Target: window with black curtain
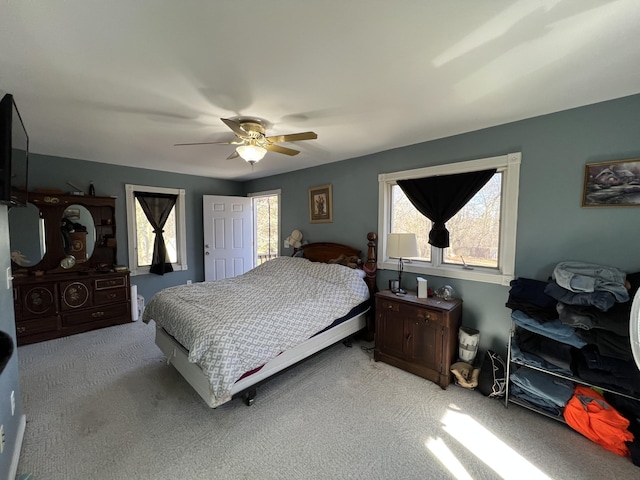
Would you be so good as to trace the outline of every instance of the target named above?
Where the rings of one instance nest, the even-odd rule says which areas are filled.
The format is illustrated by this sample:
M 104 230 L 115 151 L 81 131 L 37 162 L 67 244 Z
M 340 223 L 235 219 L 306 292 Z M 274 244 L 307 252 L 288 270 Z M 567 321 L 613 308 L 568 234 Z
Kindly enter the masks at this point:
M 474 196 L 492 177 L 498 169 L 483 170 L 450 175 L 434 176 L 416 179 L 398 180 L 397 183 L 409 200 L 419 212 L 433 222 L 428 243 L 436 247 L 443 248 L 449 247 L 449 232 L 446 227 L 446 222 L 450 219 L 471 200 Z
M 177 201 L 178 196 L 174 194 L 168 194 L 144 192 L 134 192 L 134 196 L 139 202 L 141 207 L 144 212 L 147 219 L 153 228 L 155 236 L 152 262 L 150 268 L 150 273 L 161 275 L 174 271 L 171 262 L 167 254 L 166 247 L 163 235 L 163 229 L 170 214 Z

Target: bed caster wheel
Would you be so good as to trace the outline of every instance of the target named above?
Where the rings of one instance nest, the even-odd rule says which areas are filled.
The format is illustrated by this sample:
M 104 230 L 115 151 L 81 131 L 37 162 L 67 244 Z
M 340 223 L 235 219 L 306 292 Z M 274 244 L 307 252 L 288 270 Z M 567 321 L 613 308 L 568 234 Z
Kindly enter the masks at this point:
M 248 391 L 244 396 L 245 405 L 250 406 L 254 405 L 256 394 L 257 393 L 255 389 Z

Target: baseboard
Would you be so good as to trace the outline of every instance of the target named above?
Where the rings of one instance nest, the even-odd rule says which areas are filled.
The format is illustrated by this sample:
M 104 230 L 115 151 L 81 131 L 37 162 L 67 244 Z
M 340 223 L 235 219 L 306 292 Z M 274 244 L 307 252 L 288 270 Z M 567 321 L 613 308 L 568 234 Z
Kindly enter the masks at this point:
M 13 455 L 11 464 L 9 470 L 9 479 L 15 479 L 17 475 L 17 472 L 20 455 L 26 427 L 26 415 L 21 415 L 15 442 L 13 451 Z

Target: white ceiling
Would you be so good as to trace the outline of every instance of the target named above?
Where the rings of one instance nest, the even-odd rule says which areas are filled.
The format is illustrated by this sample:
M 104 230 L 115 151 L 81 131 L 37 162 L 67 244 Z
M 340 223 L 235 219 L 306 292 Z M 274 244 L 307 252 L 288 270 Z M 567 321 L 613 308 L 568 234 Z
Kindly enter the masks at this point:
M 640 2 L 636 0 L 454 0 L 442 1 L 412 0 L 233 0 L 201 1 L 153 0 L 67 1 L 37 0 L 4 2 L 0 6 L 0 90 L 13 93 L 29 133 L 31 152 L 226 179 L 247 180 L 355 157 L 640 92 Z M 228 145 L 174 147 L 174 143 L 225 141 L 235 138 L 220 117 L 255 116 L 272 123 L 267 135 L 315 131 L 319 139 L 282 145 L 302 150 L 295 158 L 271 152 L 253 168 L 240 159 L 225 160 L 235 147 Z

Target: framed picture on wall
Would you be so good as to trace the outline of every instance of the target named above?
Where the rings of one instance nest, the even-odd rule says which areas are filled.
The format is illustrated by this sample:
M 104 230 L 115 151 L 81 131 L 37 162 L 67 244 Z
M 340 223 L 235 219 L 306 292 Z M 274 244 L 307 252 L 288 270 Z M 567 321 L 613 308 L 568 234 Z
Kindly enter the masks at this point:
M 624 160 L 589 163 L 585 164 L 584 183 L 582 202 L 582 207 L 613 206 L 640 206 L 640 159 L 628 159 Z
M 332 212 L 333 208 L 332 193 L 332 184 L 309 188 L 309 199 L 310 219 L 310 223 L 328 223 L 332 222 Z

